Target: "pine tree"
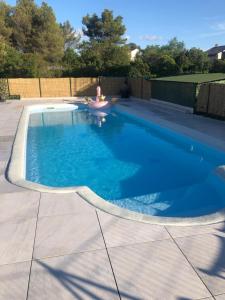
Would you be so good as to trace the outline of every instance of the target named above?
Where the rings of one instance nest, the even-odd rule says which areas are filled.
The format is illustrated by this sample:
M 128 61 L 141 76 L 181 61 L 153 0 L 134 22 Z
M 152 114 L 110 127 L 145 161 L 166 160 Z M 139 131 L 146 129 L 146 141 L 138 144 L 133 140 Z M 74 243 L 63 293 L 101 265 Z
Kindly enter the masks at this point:
M 60 28 L 61 28 L 64 40 L 64 49 L 65 51 L 70 48 L 75 49 L 78 47 L 81 38 L 81 34 L 79 32 L 75 31 L 73 27 L 71 25 L 69 21 L 63 22 L 65 23 L 60 24 Z

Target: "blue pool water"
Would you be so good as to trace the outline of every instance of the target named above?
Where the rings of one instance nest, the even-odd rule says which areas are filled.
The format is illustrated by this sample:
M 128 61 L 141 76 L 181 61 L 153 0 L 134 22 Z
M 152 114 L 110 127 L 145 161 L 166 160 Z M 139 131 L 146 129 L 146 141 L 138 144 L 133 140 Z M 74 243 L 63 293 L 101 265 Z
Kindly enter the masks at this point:
M 215 168 L 220 165 L 225 164 L 225 153 L 210 148 L 188 138 L 133 116 L 121 112 L 117 109 L 108 112 L 107 116 L 99 116 L 81 106 L 77 111 L 35 113 L 30 116 L 27 141 L 27 153 L 26 176 L 27 180 L 54 187 L 88 186 L 97 194 L 103 198 L 119 206 L 150 215 L 173 217 L 187 217 L 200 216 L 215 212 L 225 207 L 225 181 L 215 173 Z

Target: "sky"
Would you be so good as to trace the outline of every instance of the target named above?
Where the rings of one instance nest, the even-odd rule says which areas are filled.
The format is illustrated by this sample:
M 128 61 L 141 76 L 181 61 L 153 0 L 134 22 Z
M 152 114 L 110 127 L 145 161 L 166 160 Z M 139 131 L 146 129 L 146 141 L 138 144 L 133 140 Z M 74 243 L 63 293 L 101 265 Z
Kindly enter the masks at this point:
M 68 19 L 75 29 L 82 30 L 82 17 L 89 13 L 90 14 L 95 13 L 100 14 L 105 8 L 113 10 L 114 16 L 121 15 L 127 30 L 125 35 L 129 42 L 133 42 L 139 45 L 143 48 L 148 45 L 161 45 L 167 43 L 171 38 L 176 37 L 181 41 L 184 41 L 187 48 L 196 47 L 206 50 L 212 47 L 216 44 L 221 45 L 225 45 L 225 0 L 130 0 L 62 0 L 47 0 L 46 2 L 54 9 L 58 22 L 63 22 Z M 15 5 L 16 0 L 6 0 L 7 4 Z M 37 5 L 43 1 L 36 0 Z

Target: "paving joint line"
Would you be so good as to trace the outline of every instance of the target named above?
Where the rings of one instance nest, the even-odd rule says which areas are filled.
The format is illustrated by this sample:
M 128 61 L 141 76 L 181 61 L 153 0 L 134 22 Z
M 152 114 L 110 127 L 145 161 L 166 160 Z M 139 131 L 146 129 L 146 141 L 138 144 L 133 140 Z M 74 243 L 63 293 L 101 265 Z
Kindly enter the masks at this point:
M 110 265 L 114 279 L 116 286 L 118 294 L 120 300 L 122 299 L 120 293 L 116 278 L 115 273 L 113 269 L 112 263 L 110 257 L 106 243 L 105 239 L 101 225 L 99 217 L 97 212 L 96 210 L 96 214 L 99 225 L 103 239 L 105 246 L 105 247 L 107 254 Z
M 40 214 L 39 219 L 47 218 L 56 217 L 71 216 L 84 215 L 91 213 L 90 214 L 94 213 L 93 214 L 95 213 L 95 209 L 93 207 L 93 213 L 92 211 L 88 212 L 89 211 L 85 212 L 86 211 L 82 212 L 66 213 L 57 214 L 47 215 L 41 215 Z M 64 195 L 66 194 L 61 194 Z
M 0 268 L 4 267 L 5 266 L 10 266 L 16 264 L 20 264 L 24 263 L 29 262 L 32 260 L 30 259 L 26 259 L 28 260 L 24 260 L 12 262 L 1 264 L 0 263 Z
M 90 250 L 85 250 L 77 252 L 72 252 L 60 254 L 53 255 L 51 256 L 47 256 L 34 258 L 31 260 L 36 261 L 40 261 L 44 260 L 53 259 L 59 257 L 63 257 L 67 256 L 78 255 L 80 254 L 93 252 L 102 251 L 106 249 L 104 248 L 100 248 L 96 249 Z
M 110 249 L 125 247 L 129 247 L 147 244 L 160 242 L 165 241 L 170 241 L 171 239 L 169 236 L 168 238 L 162 239 L 153 240 L 145 241 L 138 242 L 126 243 L 121 245 L 111 246 L 106 247 Z
M 37 213 L 37 218 L 35 226 L 34 240 L 32 252 L 31 261 L 29 274 L 28 283 L 27 291 L 26 300 L 28 300 L 29 293 L 30 283 L 31 275 L 33 260 L 34 251 L 36 238 L 37 230 L 38 219 L 40 207 L 41 199 L 41 193 L 40 191 L 39 202 Z
M 167 231 L 170 236 L 172 240 L 179 250 L 189 264 L 197 276 L 203 284 L 209 293 L 212 298 L 215 299 L 215 298 L 209 289 L 200 276 L 188 258 L 182 250 L 179 245 L 170 233 L 166 227 L 165 225 L 166 232 Z M 206 299 L 208 298 L 204 298 L 202 299 Z

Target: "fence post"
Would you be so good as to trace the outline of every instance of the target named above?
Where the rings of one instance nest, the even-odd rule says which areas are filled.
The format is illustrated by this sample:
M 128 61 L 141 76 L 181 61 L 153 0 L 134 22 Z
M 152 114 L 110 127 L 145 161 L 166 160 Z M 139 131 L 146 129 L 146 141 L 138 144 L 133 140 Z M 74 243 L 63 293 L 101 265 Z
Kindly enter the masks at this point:
M 42 97 L 41 84 L 41 79 L 39 77 L 39 89 L 40 97 Z
M 208 116 L 209 105 L 210 101 L 211 84 L 209 83 L 208 96 L 207 105 L 207 109 L 206 110 Z
M 7 79 L 8 91 L 10 97 L 10 87 L 8 77 Z
M 71 78 L 69 78 L 70 86 L 70 95 L 72 98 L 72 87 Z
M 74 96 L 77 96 L 77 78 L 75 77 L 73 77 L 74 85 Z
M 141 81 L 141 99 L 143 99 L 143 92 L 144 84 L 144 80 L 142 76 Z

